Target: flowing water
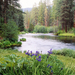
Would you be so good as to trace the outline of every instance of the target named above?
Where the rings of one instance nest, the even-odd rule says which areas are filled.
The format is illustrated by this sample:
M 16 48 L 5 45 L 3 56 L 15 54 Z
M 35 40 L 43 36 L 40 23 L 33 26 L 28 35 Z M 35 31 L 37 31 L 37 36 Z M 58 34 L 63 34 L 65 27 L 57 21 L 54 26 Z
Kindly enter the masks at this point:
M 70 39 L 72 38 L 70 37 L 62 37 L 64 38 L 56 36 L 51 33 L 44 34 L 40 33 L 35 34 L 31 33 L 27 33 L 29 34 L 23 34 L 19 35 L 19 37 L 18 41 L 20 41 L 21 38 L 26 38 L 26 42 L 22 42 L 22 46 L 20 47 L 15 47 L 15 49 L 19 49 L 17 50 L 24 52 L 25 50 L 28 51 L 29 50 L 34 52 L 34 54 L 37 50 L 38 51 L 41 53 L 41 50 L 43 54 L 46 54 L 48 50 L 52 49 L 53 50 L 57 50 L 65 48 L 72 49 L 74 49 L 75 51 L 75 38 Z

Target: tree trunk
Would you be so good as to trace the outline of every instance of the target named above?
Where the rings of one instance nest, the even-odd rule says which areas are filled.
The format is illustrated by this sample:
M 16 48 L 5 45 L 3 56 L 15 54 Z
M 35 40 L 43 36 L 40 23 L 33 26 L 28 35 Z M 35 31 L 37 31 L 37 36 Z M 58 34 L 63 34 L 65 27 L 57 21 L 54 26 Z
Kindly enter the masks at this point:
M 67 34 L 67 23 L 65 26 L 65 31 Z
M 75 10 L 74 12 L 74 29 L 75 27 Z

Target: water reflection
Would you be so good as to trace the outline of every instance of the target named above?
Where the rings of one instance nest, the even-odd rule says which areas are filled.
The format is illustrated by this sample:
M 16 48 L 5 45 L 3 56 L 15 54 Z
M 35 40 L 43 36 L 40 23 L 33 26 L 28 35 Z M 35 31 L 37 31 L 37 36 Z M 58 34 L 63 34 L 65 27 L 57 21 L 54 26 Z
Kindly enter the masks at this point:
M 63 37 L 54 36 L 53 34 L 21 34 L 23 35 L 19 35 L 19 40 L 22 38 L 26 38 L 26 42 L 22 42 L 22 46 L 20 47 L 15 47 L 17 50 L 18 48 L 18 50 L 23 52 L 25 50 L 32 50 L 34 52 L 39 51 L 41 54 L 41 50 L 43 54 L 46 54 L 49 49 L 50 51 L 51 47 L 54 51 L 54 48 L 56 50 L 65 48 L 74 49 L 75 51 L 75 39 L 74 38 L 66 37 L 61 38 Z

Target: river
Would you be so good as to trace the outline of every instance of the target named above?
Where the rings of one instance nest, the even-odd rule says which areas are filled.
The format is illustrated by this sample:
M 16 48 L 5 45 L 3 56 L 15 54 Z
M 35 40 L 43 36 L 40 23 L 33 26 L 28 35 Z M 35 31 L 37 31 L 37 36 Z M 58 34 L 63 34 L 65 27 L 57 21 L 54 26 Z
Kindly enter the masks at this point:
M 37 50 L 38 51 L 41 53 L 41 50 L 43 54 L 46 54 L 48 50 L 52 49 L 53 50 L 59 50 L 64 48 L 73 49 L 75 50 L 75 38 L 72 39 L 68 38 L 64 38 L 64 36 L 62 40 L 61 37 L 56 36 L 51 33 L 44 34 L 42 33 L 37 33 L 35 34 L 31 33 L 27 33 L 25 34 L 20 34 L 19 37 L 18 41 L 20 41 L 21 38 L 26 38 L 26 42 L 22 42 L 22 46 L 20 47 L 15 47 L 15 49 L 19 49 L 17 50 L 24 52 L 24 51 L 28 51 L 29 50 L 34 52 L 34 54 Z

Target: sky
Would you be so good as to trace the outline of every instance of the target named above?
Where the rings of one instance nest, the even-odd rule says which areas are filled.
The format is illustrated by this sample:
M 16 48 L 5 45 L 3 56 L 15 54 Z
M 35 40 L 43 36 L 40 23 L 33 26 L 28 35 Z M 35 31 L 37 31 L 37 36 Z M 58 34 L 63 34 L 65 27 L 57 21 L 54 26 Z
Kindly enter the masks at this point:
M 19 0 L 19 2 L 21 6 L 21 8 L 32 8 L 35 3 L 37 4 L 35 5 L 38 5 L 40 1 L 41 0 Z M 52 4 L 52 2 L 54 0 L 50 0 Z M 42 1 L 43 1 L 44 0 L 42 0 Z

